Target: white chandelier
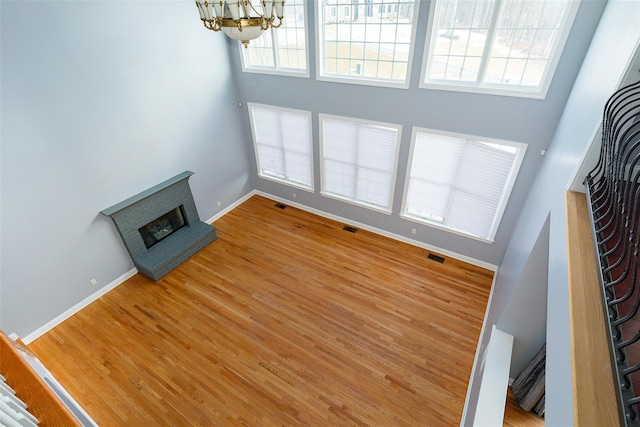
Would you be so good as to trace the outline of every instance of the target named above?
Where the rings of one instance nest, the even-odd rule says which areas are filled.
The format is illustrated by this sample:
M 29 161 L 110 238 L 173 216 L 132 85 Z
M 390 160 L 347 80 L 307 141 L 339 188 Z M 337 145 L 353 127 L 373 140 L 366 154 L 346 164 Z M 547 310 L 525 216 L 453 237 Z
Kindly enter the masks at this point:
M 270 28 L 279 28 L 283 22 L 284 0 L 261 0 L 262 13 L 258 12 L 249 0 L 196 0 L 201 20 L 206 28 L 215 31 L 222 31 L 230 38 L 241 41 L 246 48 L 250 41 L 261 36 L 262 32 Z

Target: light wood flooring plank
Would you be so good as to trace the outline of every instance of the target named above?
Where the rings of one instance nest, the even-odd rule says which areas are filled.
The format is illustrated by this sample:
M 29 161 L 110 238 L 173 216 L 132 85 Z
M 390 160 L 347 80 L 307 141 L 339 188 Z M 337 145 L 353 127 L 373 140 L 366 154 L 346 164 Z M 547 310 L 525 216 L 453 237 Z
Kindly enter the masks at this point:
M 278 209 L 271 200 L 255 196 L 216 222 L 218 239 L 157 283 L 138 274 L 28 346 L 98 423 L 105 426 L 188 425 L 310 425 L 451 426 L 459 424 L 471 368 L 492 279 L 492 272 L 449 258 L 442 264 L 429 260 L 425 250 L 361 230 L 353 234 L 342 230 L 342 224 L 290 207 Z
M 571 337 L 573 392 L 573 401 L 575 424 L 581 426 L 611 426 L 620 424 L 616 399 L 616 388 L 608 343 L 607 322 L 601 293 L 594 247 L 591 230 L 588 205 L 585 194 L 567 190 L 566 197 L 567 251 L 568 264 L 569 314 Z

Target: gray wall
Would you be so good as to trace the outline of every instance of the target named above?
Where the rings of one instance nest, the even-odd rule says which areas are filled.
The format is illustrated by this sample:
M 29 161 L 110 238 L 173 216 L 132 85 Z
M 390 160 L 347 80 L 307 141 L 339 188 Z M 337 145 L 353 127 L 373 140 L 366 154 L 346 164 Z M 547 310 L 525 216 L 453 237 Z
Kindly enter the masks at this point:
M 232 64 L 239 76 L 241 100 L 313 111 L 315 193 L 295 190 L 291 187 L 255 177 L 256 189 L 293 201 L 292 192 L 296 192 L 296 202 L 454 252 L 495 265 L 500 263 L 527 194 L 543 159 L 539 152 L 548 147 L 602 10 L 603 3 L 599 1 L 585 1 L 581 5 L 546 99 L 542 100 L 422 89 L 418 89 L 430 3 L 423 0 L 420 5 L 410 89 L 397 89 L 316 81 L 315 32 L 309 34 L 311 78 L 294 78 L 241 72 L 239 49 L 233 50 L 234 60 Z M 521 142 L 529 145 L 522 167 L 494 243 L 489 244 L 404 220 L 399 218 L 413 125 L 423 127 Z M 393 123 L 403 125 L 403 131 L 392 215 L 386 215 L 321 196 L 318 145 L 318 112 Z M 314 1 L 307 2 L 308 21 L 313 24 L 315 17 Z M 255 158 L 252 157 L 252 173 L 255 173 Z M 245 110 L 245 126 L 249 127 L 249 120 Z M 412 227 L 417 229 L 417 235 L 410 234 Z
M 501 323 L 508 315 L 506 308 L 518 308 L 510 301 L 520 301 L 521 307 L 528 303 L 526 293 L 539 294 L 539 290 L 528 283 L 526 271 L 528 261 L 545 222 L 550 219 L 548 265 L 538 265 L 538 271 L 548 271 L 547 292 L 547 327 L 546 426 L 573 426 L 573 419 L 568 307 L 565 211 L 565 190 L 570 186 L 575 172 L 579 167 L 595 132 L 599 128 L 602 112 L 607 99 L 617 88 L 640 40 L 640 2 L 613 0 L 607 3 L 603 14 L 554 136 L 549 152 L 530 191 L 497 275 L 493 298 L 487 318 L 482 349 L 487 344 L 492 324 Z M 512 324 L 512 333 L 518 336 L 528 325 Z M 477 383 L 473 384 L 470 402 L 471 408 L 477 398 Z
M 537 353 L 546 341 L 547 309 L 547 280 L 548 272 L 547 268 L 549 257 L 550 218 L 547 217 L 523 269 L 520 281 L 523 285 L 514 289 L 497 325 L 498 329 L 514 336 L 510 377 L 515 379 Z
M 110 219 L 99 214 L 101 210 L 188 169 L 196 173 L 189 180 L 201 218 L 208 218 L 250 191 L 249 157 L 234 93 L 236 89 L 229 67 L 226 39 L 202 27 L 194 2 L 1 1 L 2 77 L 1 218 L 2 238 L 0 327 L 8 333 L 29 334 L 134 267 Z M 91 278 L 97 279 L 98 286 L 89 285 Z

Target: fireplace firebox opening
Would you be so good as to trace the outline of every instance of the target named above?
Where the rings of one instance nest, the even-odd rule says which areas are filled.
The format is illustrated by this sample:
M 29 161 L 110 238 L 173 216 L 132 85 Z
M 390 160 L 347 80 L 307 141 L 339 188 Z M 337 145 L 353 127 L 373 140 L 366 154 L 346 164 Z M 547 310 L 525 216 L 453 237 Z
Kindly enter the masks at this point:
M 182 204 L 163 215 L 157 218 L 140 228 L 138 230 L 142 238 L 147 249 L 151 248 L 153 246 L 181 228 L 185 226 L 185 216 Z

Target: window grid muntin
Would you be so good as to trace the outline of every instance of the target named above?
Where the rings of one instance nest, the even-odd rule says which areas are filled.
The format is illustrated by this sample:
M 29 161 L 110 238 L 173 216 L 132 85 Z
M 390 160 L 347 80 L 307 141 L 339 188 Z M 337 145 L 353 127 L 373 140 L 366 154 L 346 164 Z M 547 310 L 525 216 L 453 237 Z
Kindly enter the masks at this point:
M 316 11 L 318 16 L 317 49 L 318 54 L 317 75 L 319 80 L 347 82 L 357 84 L 367 84 L 394 87 L 407 87 L 409 80 L 419 1 L 411 0 L 378 0 L 368 4 L 341 6 L 338 0 L 319 2 Z M 385 22 L 383 18 L 394 12 L 399 13 L 400 7 L 409 7 L 409 19 L 405 21 Z M 341 18 L 353 17 L 355 8 L 362 8 L 363 21 L 359 22 L 340 23 Z M 381 36 L 374 41 L 367 39 L 374 27 L 379 29 Z M 348 15 L 341 10 L 342 6 L 347 8 L 351 11 Z M 329 25 L 335 27 L 335 31 L 326 31 Z M 376 52 L 375 58 L 370 58 L 372 50 Z M 354 36 L 354 32 L 361 34 L 360 39 Z M 373 16 L 366 15 L 368 8 Z M 403 36 L 398 32 L 404 28 Z M 378 16 L 377 21 L 373 21 L 374 16 Z M 392 11 L 386 7 L 393 7 Z M 388 32 L 385 28 L 392 28 Z M 388 39 L 390 33 L 394 35 Z M 402 36 L 406 41 L 402 42 Z
M 487 3 L 493 2 L 493 10 L 489 27 L 490 33 L 486 35 L 485 51 L 482 58 L 481 71 L 475 81 L 468 79 L 454 79 L 431 76 L 437 68 L 434 58 L 443 55 L 435 54 L 439 32 L 445 28 L 440 26 L 439 19 L 443 8 L 438 6 L 444 2 L 440 0 L 432 2 L 427 36 L 428 42 L 425 46 L 420 87 L 460 91 L 496 94 L 537 98 L 544 98 L 567 38 L 580 1 L 566 0 L 562 3 L 562 14 L 545 12 L 550 7 L 561 3 L 557 0 L 524 0 L 519 2 L 504 0 L 476 0 L 475 5 L 483 1 Z M 493 83 L 487 82 L 484 76 L 488 73 L 492 47 L 497 38 L 495 34 L 498 29 L 507 29 L 522 30 L 523 26 L 515 27 L 501 27 L 497 26 L 498 18 L 503 15 L 504 5 L 517 4 L 523 5 L 538 4 L 543 5 L 537 16 L 539 25 L 523 28 L 535 32 L 531 39 L 544 32 L 553 33 L 544 49 L 546 53 L 541 58 L 535 58 L 529 53 L 526 58 L 526 65 L 519 81 L 524 84 L 502 83 L 504 78 L 500 79 L 501 83 Z M 530 83 L 533 68 L 539 66 L 541 62 L 545 62 L 542 71 L 537 73 L 537 85 Z M 555 18 L 550 26 L 540 23 L 545 16 L 551 16 Z M 521 6 L 519 13 L 525 8 Z M 453 28 L 463 28 L 461 25 Z
M 243 71 L 273 74 L 281 74 L 302 77 L 309 77 L 307 27 L 306 0 L 288 0 L 284 9 L 285 13 L 284 22 L 280 28 L 267 30 L 258 38 L 249 42 L 247 49 L 238 43 L 241 54 Z M 270 57 L 269 63 L 259 63 L 258 54 L 260 50 L 268 52 Z M 253 0 L 252 2 L 258 11 L 262 10 L 261 1 Z M 283 47 L 288 45 L 288 41 L 294 38 L 296 42 L 293 47 Z M 283 55 L 287 55 L 287 61 L 283 60 Z M 291 66 L 294 61 L 296 66 Z M 301 19 L 297 19 L 299 15 Z

